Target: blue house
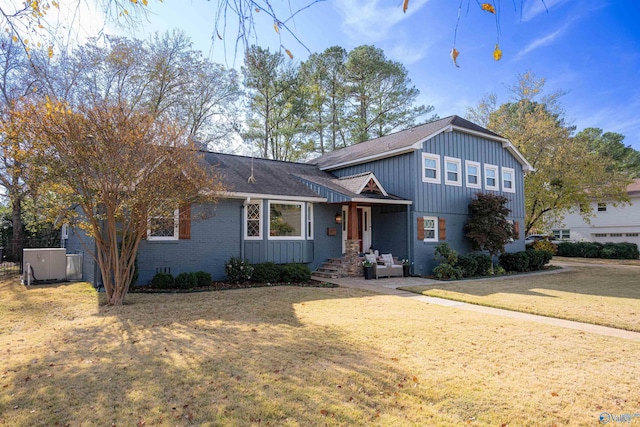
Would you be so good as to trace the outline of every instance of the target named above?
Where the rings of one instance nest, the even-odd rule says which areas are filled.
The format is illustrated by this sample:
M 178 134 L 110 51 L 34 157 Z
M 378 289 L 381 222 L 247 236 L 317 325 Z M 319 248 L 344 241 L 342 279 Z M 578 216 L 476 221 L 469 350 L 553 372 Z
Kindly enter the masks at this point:
M 313 270 L 319 269 L 330 258 L 343 258 L 343 274 L 357 274 L 360 264 L 360 254 L 372 248 L 412 261 L 414 275 L 430 274 L 435 265 L 434 250 L 437 243 L 446 242 L 461 253 L 469 252 L 471 248 L 463 230 L 468 218 L 468 204 L 477 192 L 490 192 L 506 196 L 517 238 L 506 247 L 508 251 L 524 251 L 524 174 L 533 168 L 509 141 L 490 131 L 457 116 L 446 118 L 328 153 L 304 164 L 205 152 L 205 159 L 223 179 L 227 189 L 217 204 L 183 207 L 174 214 L 174 228 L 155 234 L 152 230 L 142 243 L 138 255 L 139 283 L 148 283 L 157 272 L 208 271 L 216 279 L 224 279 L 224 263 L 232 257 L 247 258 L 250 262 L 305 263 Z M 97 281 L 97 270 L 85 256 L 85 279 Z M 71 251 L 79 248 L 72 232 L 66 246 Z

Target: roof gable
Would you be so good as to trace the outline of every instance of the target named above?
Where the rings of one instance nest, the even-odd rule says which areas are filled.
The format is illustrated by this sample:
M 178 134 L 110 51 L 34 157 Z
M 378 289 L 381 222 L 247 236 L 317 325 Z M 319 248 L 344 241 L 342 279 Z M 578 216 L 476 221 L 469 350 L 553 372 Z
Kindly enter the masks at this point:
M 491 131 L 458 116 L 454 115 L 398 132 L 336 150 L 309 161 L 310 164 L 316 165 L 322 170 L 333 170 L 348 166 L 400 155 L 421 149 L 423 142 L 443 132 L 457 131 L 470 134 L 497 141 L 506 149 L 522 164 L 525 171 L 534 170 L 523 156 L 511 142 Z

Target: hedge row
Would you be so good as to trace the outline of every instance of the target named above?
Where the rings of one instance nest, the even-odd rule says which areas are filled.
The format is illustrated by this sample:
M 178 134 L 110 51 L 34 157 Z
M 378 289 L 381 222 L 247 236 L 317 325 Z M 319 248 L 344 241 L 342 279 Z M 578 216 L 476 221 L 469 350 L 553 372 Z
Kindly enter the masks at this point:
M 504 253 L 500 255 L 500 265 L 508 272 L 520 272 L 535 271 L 543 269 L 546 264 L 552 259 L 553 256 L 552 252 L 532 249 L 524 251 L 512 253 Z
M 157 273 L 153 278 L 149 286 L 150 288 L 157 289 L 192 289 L 198 287 L 205 287 L 211 285 L 212 281 L 212 274 L 202 271 L 196 272 L 187 272 L 181 273 L 174 278 L 170 273 Z
M 640 258 L 640 254 L 637 243 L 610 243 L 588 242 L 558 242 L 557 255 L 567 257 L 601 258 L 610 259 L 636 259 Z

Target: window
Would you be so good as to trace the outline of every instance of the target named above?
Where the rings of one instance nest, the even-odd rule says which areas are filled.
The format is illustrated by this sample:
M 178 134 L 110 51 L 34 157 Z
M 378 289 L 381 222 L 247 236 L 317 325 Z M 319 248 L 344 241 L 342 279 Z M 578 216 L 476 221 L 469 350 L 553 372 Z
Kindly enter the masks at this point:
M 465 161 L 466 173 L 466 186 L 470 188 L 481 188 L 481 174 L 480 172 L 481 168 L 480 163 L 471 161 Z
M 150 215 L 148 222 L 148 230 L 147 232 L 148 240 L 179 240 L 179 210 L 166 207 L 160 207 L 155 212 Z
M 260 240 L 262 237 L 261 229 L 262 231 L 262 217 L 261 213 L 262 209 L 262 201 L 247 203 L 245 207 L 245 239 L 250 240 Z
M 596 233 L 595 232 L 594 237 L 599 238 L 603 238 L 607 237 L 607 234 L 605 233 Z
M 440 156 L 435 154 L 423 153 L 423 176 L 422 178 L 423 182 L 441 184 L 440 173 Z
M 639 237 L 639 233 L 626 233 L 626 237 Z
M 423 217 L 424 241 L 438 241 L 438 217 Z
M 445 157 L 445 170 L 446 168 L 445 183 L 447 185 L 462 186 L 461 170 L 462 168 L 460 159 Z
M 570 230 L 568 229 L 555 229 L 557 230 L 552 230 L 554 237 L 555 240 L 569 240 L 570 238 Z
M 597 206 L 597 211 L 600 212 L 605 212 L 607 211 L 607 207 L 606 203 L 598 203 Z
M 306 218 L 307 230 L 307 239 L 312 241 L 313 237 L 313 204 L 311 203 L 307 203 L 307 214 Z
M 502 167 L 502 188 L 504 192 L 508 192 L 515 193 L 515 186 L 514 181 L 515 173 L 514 169 L 510 168 Z
M 291 202 L 279 201 L 275 202 L 269 201 L 269 238 L 277 240 L 305 239 L 303 234 L 304 226 L 303 220 L 304 218 L 303 203 L 297 202 Z
M 622 233 L 610 233 L 609 236 L 612 237 L 622 237 Z
M 498 167 L 494 165 L 486 164 L 484 165 L 485 185 L 485 189 L 490 190 L 499 191 L 498 180 Z

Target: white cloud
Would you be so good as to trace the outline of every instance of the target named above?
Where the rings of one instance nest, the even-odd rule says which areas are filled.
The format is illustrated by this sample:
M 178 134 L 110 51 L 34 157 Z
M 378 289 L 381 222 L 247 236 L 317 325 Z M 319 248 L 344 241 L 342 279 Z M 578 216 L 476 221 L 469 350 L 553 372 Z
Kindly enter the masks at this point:
M 516 55 L 516 60 L 539 48 L 543 46 L 548 45 L 554 42 L 566 29 L 568 25 L 564 25 L 564 26 L 557 30 L 551 33 L 537 39 L 532 42 L 527 46 L 523 49 Z
M 555 7 L 559 6 L 568 1 L 566 0 L 530 0 L 526 3 L 526 7 L 523 6 L 522 17 L 522 21 L 526 22 L 534 18 L 540 14 L 551 10 Z
M 359 44 L 363 42 L 368 43 L 373 43 L 389 39 L 392 35 L 395 26 L 401 21 L 419 11 L 429 0 L 416 0 L 409 3 L 407 13 L 402 13 L 402 9 L 397 2 L 395 6 L 388 6 L 377 0 L 372 1 L 364 0 L 343 0 L 335 3 L 336 10 L 343 16 L 342 28 L 345 33 Z

